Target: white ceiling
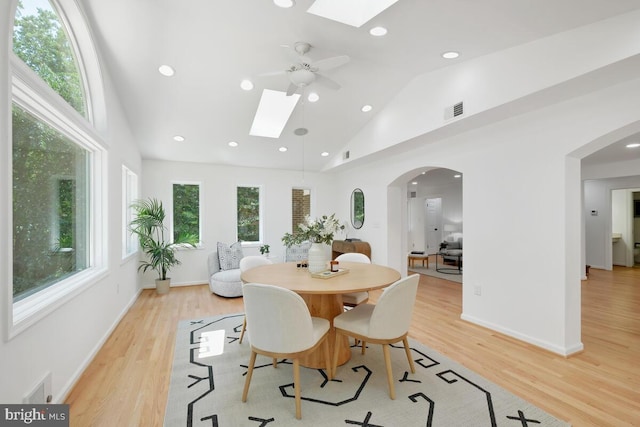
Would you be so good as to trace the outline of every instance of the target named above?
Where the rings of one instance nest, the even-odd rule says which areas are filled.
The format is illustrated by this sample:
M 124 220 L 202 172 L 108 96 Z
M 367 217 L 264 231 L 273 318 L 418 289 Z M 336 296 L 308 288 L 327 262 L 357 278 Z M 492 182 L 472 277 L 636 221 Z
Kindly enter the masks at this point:
M 535 39 L 640 8 L 639 0 L 401 0 L 360 28 L 356 28 L 306 13 L 313 0 L 299 0 L 293 9 L 280 9 L 269 0 L 78 0 L 84 7 L 102 54 L 102 60 L 113 80 L 117 94 L 145 159 L 162 159 L 269 168 L 321 170 L 377 112 L 404 86 L 417 75 Z M 266 77 L 258 74 L 287 69 L 291 62 L 283 44 L 293 45 L 297 41 L 309 42 L 313 47 L 308 55 L 313 61 L 337 55 L 349 55 L 351 62 L 325 73 L 343 86 L 335 92 L 313 83 L 307 90 L 319 93 L 319 102 L 298 104 L 279 139 L 249 136 L 249 131 L 263 88 L 286 91 L 289 81 L 285 75 Z M 161 77 L 157 69 L 162 63 L 175 67 L 176 73 L 173 78 Z M 372 37 L 368 31 L 375 25 L 385 26 L 389 32 L 385 37 Z M 251 78 L 256 86 L 250 93 L 239 89 L 243 78 Z M 460 51 L 461 57 L 446 61 L 440 54 L 450 50 Z M 294 135 L 293 129 L 307 127 L 310 133 L 303 137 Z M 373 104 L 373 111 L 363 114 L 360 109 L 363 104 Z M 185 136 L 185 142 L 173 142 L 173 135 Z M 232 148 L 226 144 L 236 140 L 240 146 Z M 281 145 L 289 148 L 284 154 L 277 150 Z M 330 152 L 330 157 L 320 157 L 322 151 Z

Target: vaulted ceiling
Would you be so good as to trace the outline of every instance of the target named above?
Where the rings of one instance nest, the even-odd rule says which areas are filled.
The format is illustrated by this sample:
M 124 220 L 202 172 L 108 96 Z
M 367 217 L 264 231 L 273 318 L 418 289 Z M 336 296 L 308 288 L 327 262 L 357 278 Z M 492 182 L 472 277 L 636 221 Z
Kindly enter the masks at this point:
M 640 0 L 401 0 L 359 28 L 307 13 L 313 0 L 298 0 L 294 7 L 284 10 L 268 0 L 79 0 L 84 8 L 101 51 L 103 63 L 111 77 L 116 91 L 144 158 L 298 170 L 322 170 L 333 156 L 339 156 L 345 145 L 364 126 L 414 77 L 483 55 L 640 8 Z M 302 40 L 313 46 L 306 56 L 313 62 L 338 55 L 346 55 L 351 59 L 346 64 L 326 71 L 325 75 L 341 85 L 337 91 L 315 81 L 302 92 L 304 96 L 314 91 L 320 99 L 312 103 L 301 97 L 279 138 L 250 136 L 249 132 L 263 89 L 286 91 L 290 82 L 286 74 L 265 76 L 261 74 L 284 70 L 292 64 L 291 47 Z M 164 77 L 157 70 L 164 63 L 176 69 L 174 77 Z M 371 36 L 369 29 L 381 25 L 389 31 L 384 37 Z M 249 91 L 240 89 L 242 79 L 251 79 L 255 87 Z M 444 59 L 442 53 L 455 50 L 461 55 L 455 59 Z M 294 130 L 302 127 L 309 130 L 305 136 L 295 135 Z M 365 103 L 374 107 L 368 113 L 360 110 Z M 178 135 L 185 138 L 181 143 L 172 139 Z M 237 142 L 237 147 L 228 146 L 231 141 Z

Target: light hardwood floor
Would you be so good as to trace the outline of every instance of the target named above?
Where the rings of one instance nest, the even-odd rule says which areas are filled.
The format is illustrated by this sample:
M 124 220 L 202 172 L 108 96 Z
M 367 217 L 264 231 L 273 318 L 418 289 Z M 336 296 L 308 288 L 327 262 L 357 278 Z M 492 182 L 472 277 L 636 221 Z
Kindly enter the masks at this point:
M 422 276 L 420 283 L 410 336 L 420 341 L 574 426 L 625 426 L 640 425 L 640 268 L 615 268 L 613 272 L 591 269 L 589 279 L 582 282 L 582 339 L 585 349 L 582 353 L 566 358 L 461 320 L 461 286 L 453 282 Z M 162 426 L 172 363 L 177 320 L 243 311 L 242 299 L 226 299 L 212 295 L 206 285 L 196 286 L 173 288 L 169 294 L 161 296 L 150 290 L 144 291 L 86 370 L 69 395 L 71 426 Z M 379 293 L 375 291 L 370 299 L 374 302 Z

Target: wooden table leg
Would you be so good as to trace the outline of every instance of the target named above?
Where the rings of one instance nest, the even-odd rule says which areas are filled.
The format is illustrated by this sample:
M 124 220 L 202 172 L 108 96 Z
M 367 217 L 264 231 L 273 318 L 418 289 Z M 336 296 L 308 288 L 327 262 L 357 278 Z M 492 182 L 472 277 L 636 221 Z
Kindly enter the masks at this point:
M 333 357 L 335 345 L 335 332 L 333 326 L 333 318 L 340 314 L 344 311 L 342 297 L 340 294 L 323 294 L 315 295 L 301 294 L 310 310 L 311 316 L 325 318 L 331 322 L 331 328 L 328 336 L 330 351 L 330 357 Z M 327 365 L 321 345 L 320 347 L 306 357 L 300 359 L 300 364 L 304 367 L 325 369 Z M 348 338 L 345 336 L 341 345 L 341 349 L 338 358 L 338 365 L 342 365 L 350 359 L 351 355 Z

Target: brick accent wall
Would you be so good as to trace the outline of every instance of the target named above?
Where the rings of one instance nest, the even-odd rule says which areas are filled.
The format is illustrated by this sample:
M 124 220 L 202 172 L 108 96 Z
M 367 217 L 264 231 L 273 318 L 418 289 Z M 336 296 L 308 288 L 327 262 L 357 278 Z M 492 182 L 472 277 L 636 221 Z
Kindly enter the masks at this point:
M 295 232 L 297 225 L 304 222 L 305 216 L 310 215 L 310 190 L 306 189 L 292 189 L 292 230 Z

